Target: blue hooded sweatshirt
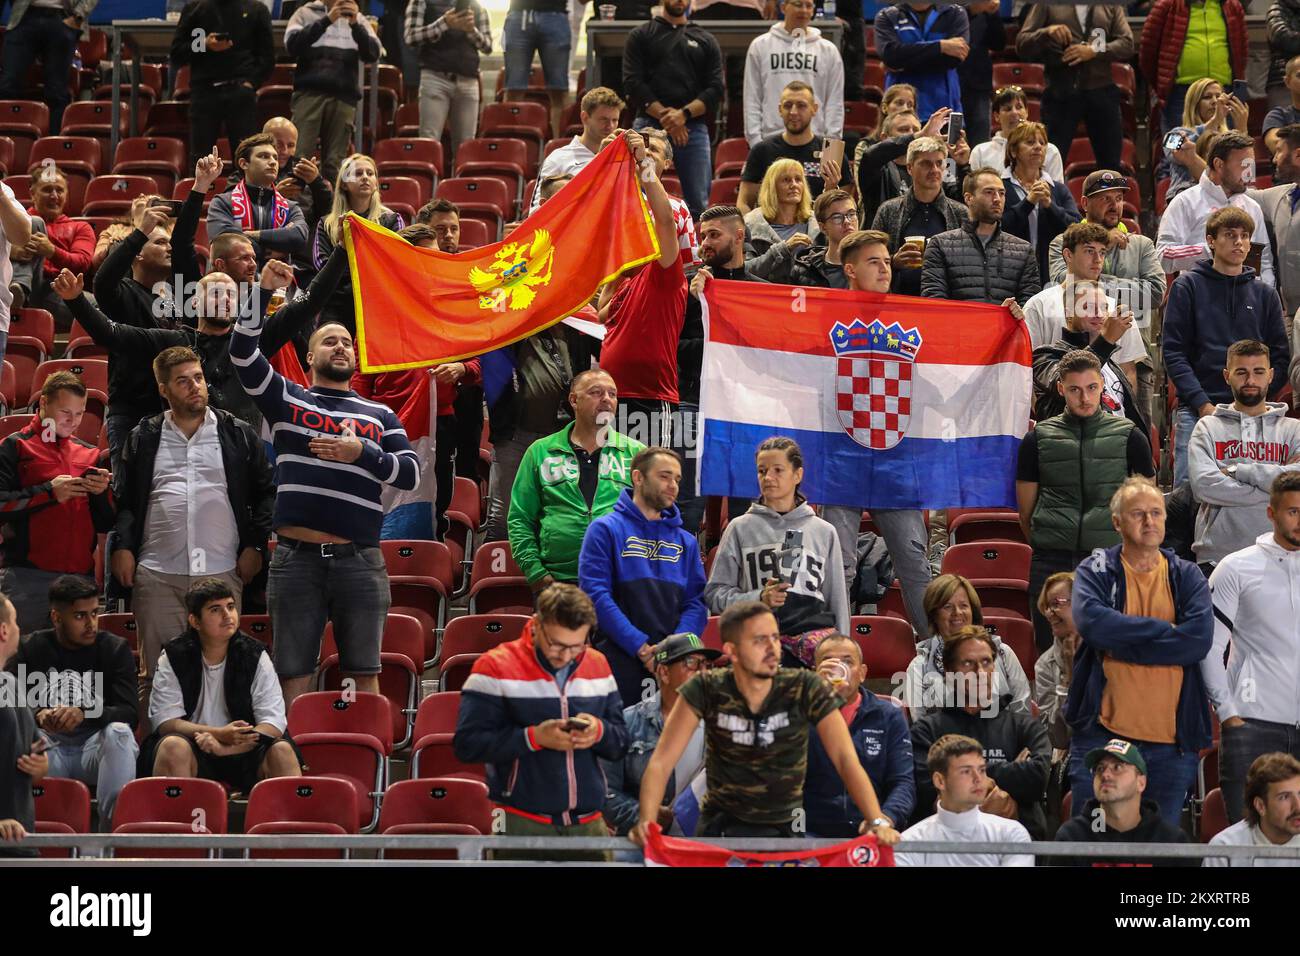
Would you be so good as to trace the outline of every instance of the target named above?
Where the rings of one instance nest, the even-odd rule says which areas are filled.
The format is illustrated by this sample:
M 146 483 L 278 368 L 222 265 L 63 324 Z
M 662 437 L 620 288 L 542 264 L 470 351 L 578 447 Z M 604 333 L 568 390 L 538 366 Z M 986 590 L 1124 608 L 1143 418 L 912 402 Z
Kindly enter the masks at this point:
M 1161 549 L 1168 563 L 1170 587 L 1176 614 L 1176 624 L 1153 618 L 1125 615 L 1127 581 L 1120 560 L 1121 546 L 1096 550 L 1077 567 L 1073 596 L 1073 616 L 1082 639 L 1076 655 L 1064 717 L 1076 734 L 1107 732 L 1097 721 L 1107 680 L 1103 670 L 1103 654 L 1125 662 L 1147 665 L 1182 665 L 1183 677 L 1176 718 L 1177 745 L 1184 751 L 1197 752 L 1211 744 L 1211 728 L 1206 687 L 1199 664 L 1211 651 L 1214 629 L 1214 611 L 1207 581 L 1196 565 L 1178 558 L 1171 550 Z
M 1220 404 L 1233 401 L 1231 391 L 1223 376 L 1228 348 L 1241 339 L 1255 339 L 1268 346 L 1275 375 L 1269 395 L 1274 397 L 1286 383 L 1286 371 L 1289 365 L 1289 348 L 1278 292 L 1257 279 L 1257 273 L 1247 266 L 1238 277 L 1216 272 L 1211 261 L 1205 260 L 1179 275 L 1170 288 L 1163 321 L 1162 346 L 1167 372 L 1175 384 L 1180 404 L 1194 411 L 1206 403 Z
M 598 615 L 598 634 L 634 657 L 644 642 L 656 643 L 668 634 L 687 632 L 702 635 L 708 616 L 702 596 L 706 580 L 696 538 L 683 530 L 679 509 L 675 505 L 663 512 L 660 520 L 647 520 L 633 501 L 631 490 L 625 489 L 610 513 L 593 521 L 585 534 L 579 557 L 579 586 L 592 600 Z
M 912 84 L 917 90 L 916 113 L 925 119 L 942 106 L 962 111 L 961 87 L 957 72 L 963 61 L 942 53 L 940 40 L 957 37 L 970 41 L 969 17 L 964 6 L 957 4 L 938 4 L 923 13 L 901 3 L 879 11 L 874 24 L 876 48 L 886 68 L 886 87 L 901 83 Z

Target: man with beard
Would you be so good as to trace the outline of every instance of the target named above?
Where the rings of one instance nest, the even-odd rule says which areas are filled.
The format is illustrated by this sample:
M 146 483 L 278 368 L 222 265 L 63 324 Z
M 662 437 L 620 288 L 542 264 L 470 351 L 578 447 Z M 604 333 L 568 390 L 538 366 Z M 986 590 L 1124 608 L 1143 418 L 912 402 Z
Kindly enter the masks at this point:
M 66 302 L 72 314 L 94 341 L 110 350 L 110 364 L 135 376 L 137 369 L 149 369 L 154 357 L 166 348 L 188 346 L 199 356 L 212 405 L 258 428 L 262 420 L 256 404 L 243 389 L 230 358 L 231 332 L 243 290 L 248 290 L 256 265 L 247 239 L 237 234 L 226 234 L 213 244 L 213 251 L 225 244 L 226 260 L 239 268 L 235 275 L 213 270 L 199 280 L 196 294 L 185 310 L 197 318 L 197 329 L 186 325 L 167 328 L 142 328 L 109 319 L 83 295 L 83 279 L 64 269 L 52 284 L 56 293 Z M 261 344 L 272 355 L 310 326 L 348 268 L 346 250 L 339 246 L 303 296 L 280 307 L 267 321 Z
M 246 308 L 234 330 L 230 352 L 241 382 L 257 404 L 274 436 L 276 496 L 272 524 L 278 538 L 268 577 L 268 606 L 276 636 L 276 670 L 281 680 L 286 707 L 311 684 L 319 660 L 321 640 L 327 620 L 333 623 L 344 675 L 355 679 L 359 692 L 378 692 L 381 636 L 391 597 L 383 556 L 378 546 L 383 516 L 381 493 L 385 485 L 408 492 L 419 485 L 420 464 L 400 421 L 389 407 L 362 399 L 348 388 L 356 366 L 353 339 L 343 326 L 327 323 L 317 328 L 309 340 L 310 389 L 301 388 L 276 373 L 258 345 L 273 291 L 289 286 L 294 276 L 289 265 L 272 260 L 261 271 L 260 314 Z
M 1259 204 L 1269 230 L 1284 316 L 1289 334 L 1292 330 L 1293 315 L 1300 306 L 1300 215 L 1296 212 L 1300 199 L 1300 137 L 1300 124 L 1291 124 L 1274 131 L 1277 135 L 1273 149 L 1274 185 L 1264 190 L 1247 189 L 1247 195 Z
M 1197 421 L 1189 446 L 1189 473 L 1193 494 L 1200 505 L 1193 548 L 1198 562 L 1207 575 L 1214 565 L 1231 553 L 1247 547 L 1272 529 L 1268 509 L 1273 482 L 1283 472 L 1300 470 L 1300 421 L 1288 418 L 1286 403 L 1265 400 L 1274 376 L 1268 346 L 1248 338 L 1231 344 L 1223 374 L 1231 391 L 1233 402 L 1217 404 L 1213 412 Z
M 1216 617 L 1213 647 L 1201 666 L 1209 695 L 1221 723 L 1220 776 L 1227 819 L 1233 823 L 1243 816 L 1242 787 L 1247 768 L 1261 754 L 1276 750 L 1300 757 L 1300 737 L 1296 730 L 1300 696 L 1300 667 L 1296 666 L 1294 649 L 1300 642 L 1300 619 L 1285 610 L 1294 607 L 1300 595 L 1300 580 L 1295 573 L 1300 561 L 1300 474 L 1289 470 L 1272 482 L 1268 513 L 1273 528 L 1259 535 L 1253 544 L 1224 558 L 1209 579 Z M 1231 647 L 1226 668 L 1223 653 Z
M 111 566 L 117 581 L 133 589 L 132 608 L 136 616 L 143 688 L 148 689 L 163 645 L 186 629 L 186 596 L 192 585 L 201 579 L 218 578 L 230 588 L 238 607 L 243 589 L 262 569 L 275 494 L 264 444 L 254 428 L 230 413 L 209 406 L 209 390 L 199 354 L 184 345 L 162 349 L 152 363 L 159 390 L 168 410 L 139 423 L 126 442 L 116 477 L 117 512 Z
M 445 253 L 455 254 L 459 251 L 460 231 L 460 211 L 458 206 L 445 198 L 438 198 L 426 203 L 417 213 L 414 225 L 426 225 L 434 232 L 436 248 Z M 424 243 L 407 240 L 423 247 Z
M 1236 846 L 1300 846 L 1300 761 L 1288 753 L 1267 753 L 1253 762 L 1246 779 L 1245 794 L 1245 818 L 1217 834 L 1209 841 L 1211 845 Z M 1295 858 L 1206 857 L 1202 866 L 1249 866 L 1276 867 L 1297 865 Z
M 1025 318 L 1020 307 L 1042 289 L 1033 247 L 1028 242 L 1003 231 L 1001 225 L 1006 199 L 1005 188 L 999 171 L 986 167 L 969 173 L 962 183 L 970 221 L 959 227 L 936 235 L 926 244 L 923 256 L 920 293 L 922 297 L 1003 304 L 1018 320 Z
M 1156 243 L 1156 251 L 1166 272 L 1185 272 L 1214 255 L 1206 240 L 1206 226 L 1211 215 L 1224 207 L 1232 206 L 1248 214 L 1255 226 L 1250 234 L 1250 243 L 1262 246 L 1259 277 L 1269 288 L 1274 286 L 1273 260 L 1263 214 L 1258 203 L 1246 193 L 1254 177 L 1254 140 L 1243 132 L 1228 132 L 1216 136 L 1206 155 L 1206 168 L 1197 184 L 1178 194 L 1169 204 L 1161 218 Z
M 706 578 L 695 537 L 684 530 L 675 504 L 682 475 L 681 458 L 668 448 L 650 447 L 638 453 L 631 461 L 632 489 L 623 489 L 611 512 L 593 521 L 585 534 L 579 556 L 579 587 L 592 599 L 598 618 L 596 647 L 607 657 L 625 706 L 637 702 L 653 684 L 655 646 L 669 634 L 701 634 L 709 616 L 702 598 Z
M 1247 339 L 1261 341 L 1270 348 L 1272 369 L 1286 368 L 1290 355 L 1279 298 L 1270 278 L 1256 282 L 1257 272 L 1245 264 L 1258 221 L 1238 207 L 1228 205 L 1212 213 L 1205 223 L 1205 240 L 1213 256 L 1213 261 L 1200 261 L 1174 279 L 1164 310 L 1161 344 L 1167 376 L 1174 384 L 1178 398 L 1175 422 L 1174 485 L 1179 485 L 1188 478 L 1188 451 L 1197 420 L 1215 413 L 1216 403 L 1228 401 L 1231 391 L 1224 376 L 1228 349 L 1235 342 Z M 1285 383 L 1281 376 L 1265 384 L 1266 394 L 1276 395 Z
M 814 728 L 863 821 L 859 831 L 874 833 L 882 845 L 896 844 L 899 833 L 884 816 L 871 781 L 861 764 L 840 711 L 841 701 L 827 680 L 811 670 L 780 667 L 781 646 L 776 617 L 765 603 L 744 600 L 727 608 L 720 621 L 724 649 L 730 654 L 732 666 L 704 671 L 683 685 L 641 783 L 639 820 L 628 836 L 639 846 L 644 846 L 648 824 L 658 820 L 668 780 L 702 720 L 705 727 L 705 761 L 708 789 L 695 836 L 709 837 L 792 837 L 798 834 L 808 756 L 809 731 Z
M 1179 828 L 1163 820 L 1154 801 L 1144 798 L 1148 778 L 1146 762 L 1137 746 L 1128 740 L 1111 739 L 1102 747 L 1090 751 L 1085 758 L 1085 767 L 1092 772 L 1095 798 L 1077 810 L 1073 818 L 1063 823 L 1054 839 L 1059 842 L 1084 843 L 1188 843 L 1192 840 Z M 1097 867 L 1169 865 L 1176 866 L 1196 866 L 1195 858 L 1064 857 L 1054 861 L 1057 865 L 1079 865 Z
M 845 163 L 841 172 L 839 162 L 824 156 L 828 141 L 826 137 L 815 135 L 812 128 L 814 118 L 820 112 L 812 87 L 802 80 L 794 80 L 786 84 L 780 95 L 779 110 L 784 130 L 764 138 L 754 145 L 750 151 L 741 175 L 741 184 L 737 206 L 746 214 L 757 205 L 760 186 L 768 168 L 779 159 L 788 158 L 796 160 L 803 166 L 810 196 L 815 199 L 828 187 L 848 187 L 852 182 L 851 168 Z

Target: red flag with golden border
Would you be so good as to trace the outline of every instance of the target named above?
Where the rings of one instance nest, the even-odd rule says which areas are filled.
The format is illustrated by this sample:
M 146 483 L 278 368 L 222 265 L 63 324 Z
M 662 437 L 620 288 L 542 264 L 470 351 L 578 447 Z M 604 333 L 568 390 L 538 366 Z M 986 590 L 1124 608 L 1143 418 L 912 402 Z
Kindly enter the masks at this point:
M 351 271 L 361 369 L 366 373 L 390 371 L 464 359 L 517 342 L 564 319 L 586 304 L 601 285 L 630 268 L 656 259 L 660 255 L 652 218 L 640 186 L 638 168 L 624 138 L 599 153 L 578 175 L 503 241 L 456 254 L 416 247 L 375 223 L 349 214 L 345 221 L 345 239 Z

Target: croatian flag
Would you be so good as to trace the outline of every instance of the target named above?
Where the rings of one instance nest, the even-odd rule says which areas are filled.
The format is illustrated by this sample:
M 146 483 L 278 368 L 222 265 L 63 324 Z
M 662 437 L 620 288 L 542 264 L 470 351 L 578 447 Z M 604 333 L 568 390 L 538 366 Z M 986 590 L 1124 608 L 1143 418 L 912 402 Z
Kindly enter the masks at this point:
M 754 498 L 758 493 L 754 451 L 763 440 L 779 434 L 796 439 L 802 449 L 806 466 L 801 491 L 812 503 L 886 509 L 1015 506 L 1014 475 L 1019 444 L 1028 426 L 1032 393 L 1031 348 L 1027 329 L 1002 306 L 711 279 L 705 288 L 703 312 L 707 330 L 702 373 L 700 494 Z
M 398 490 L 386 484 L 383 488 L 381 500 L 385 513 L 381 534 L 382 539 L 411 540 L 435 540 L 433 517 L 436 488 L 435 443 L 437 412 L 437 394 L 431 369 L 417 377 L 418 384 L 411 392 L 403 406 L 396 413 L 420 462 L 420 479 L 416 488 L 409 491 Z

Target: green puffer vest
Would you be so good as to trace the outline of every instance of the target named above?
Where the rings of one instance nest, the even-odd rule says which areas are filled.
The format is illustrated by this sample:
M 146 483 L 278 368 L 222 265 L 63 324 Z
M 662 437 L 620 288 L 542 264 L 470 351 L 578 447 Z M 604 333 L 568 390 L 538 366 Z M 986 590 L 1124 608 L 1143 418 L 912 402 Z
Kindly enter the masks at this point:
M 1130 430 L 1134 427 L 1131 421 L 1100 411 L 1088 419 L 1080 419 L 1068 413 L 1046 419 L 1036 425 L 1039 463 L 1039 494 L 1031 521 L 1031 543 L 1035 549 L 1087 552 L 1120 543 L 1108 512 L 1110 499 L 1128 475 L 1127 448 Z

